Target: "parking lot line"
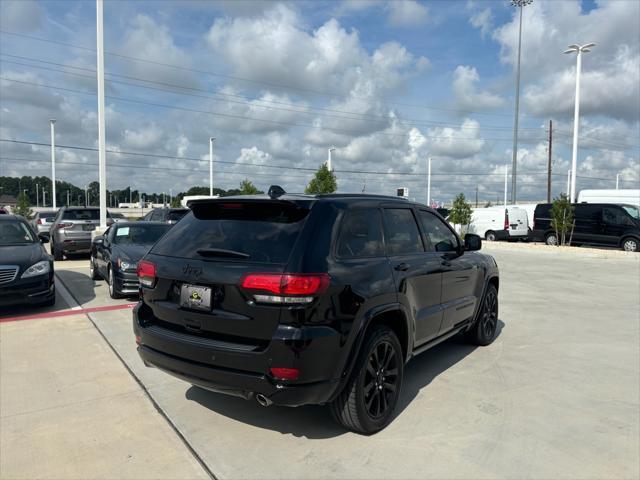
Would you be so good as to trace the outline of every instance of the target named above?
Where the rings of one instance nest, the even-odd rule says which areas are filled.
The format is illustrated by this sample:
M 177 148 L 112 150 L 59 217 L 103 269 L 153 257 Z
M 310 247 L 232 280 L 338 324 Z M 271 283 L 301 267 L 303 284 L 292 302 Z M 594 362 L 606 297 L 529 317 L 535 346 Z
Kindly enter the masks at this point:
M 65 316 L 98 312 L 126 309 L 132 309 L 137 303 L 129 303 L 127 304 L 106 306 L 85 308 L 84 309 L 78 306 L 73 308 L 56 312 L 45 312 L 37 314 L 29 315 L 0 318 L 0 323 L 28 320 L 32 320 Z

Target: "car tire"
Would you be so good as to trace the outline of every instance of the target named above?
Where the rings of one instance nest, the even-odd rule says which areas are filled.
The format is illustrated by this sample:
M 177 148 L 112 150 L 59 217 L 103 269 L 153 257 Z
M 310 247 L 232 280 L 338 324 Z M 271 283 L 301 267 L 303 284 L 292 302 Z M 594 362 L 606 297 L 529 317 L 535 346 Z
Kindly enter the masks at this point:
M 487 231 L 485 234 L 485 240 L 490 241 L 496 241 L 497 239 L 496 233 L 493 231 Z
M 52 254 L 55 261 L 62 261 L 63 259 L 63 253 L 56 248 L 54 246 L 52 242 L 51 246 Z
M 91 256 L 90 259 L 90 266 L 89 264 L 90 270 L 90 278 L 93 280 L 99 280 L 100 276 L 96 267 L 95 266 L 95 261 L 93 256 Z
M 473 345 L 484 346 L 491 344 L 496 337 L 498 324 L 498 291 L 494 284 L 489 284 L 486 291 L 476 320 L 472 326 L 467 332 L 467 338 Z
M 558 239 L 555 233 L 548 233 L 545 237 L 545 243 L 548 245 L 553 246 L 557 246 L 558 244 Z
M 120 293 L 116 290 L 114 277 L 112 268 L 109 265 L 107 272 L 107 279 L 109 294 L 112 299 L 117 299 L 121 298 L 121 297 Z
M 354 370 L 349 380 L 342 391 L 329 405 L 335 420 L 347 429 L 354 432 L 368 435 L 380 431 L 392 421 L 402 386 L 404 367 L 404 358 L 400 344 L 396 335 L 388 326 L 380 325 L 373 328 L 367 335 L 358 356 Z
M 631 237 L 625 237 L 627 238 L 623 238 L 621 242 L 621 246 L 624 251 L 634 252 L 638 252 L 640 248 L 640 243 L 637 238 Z

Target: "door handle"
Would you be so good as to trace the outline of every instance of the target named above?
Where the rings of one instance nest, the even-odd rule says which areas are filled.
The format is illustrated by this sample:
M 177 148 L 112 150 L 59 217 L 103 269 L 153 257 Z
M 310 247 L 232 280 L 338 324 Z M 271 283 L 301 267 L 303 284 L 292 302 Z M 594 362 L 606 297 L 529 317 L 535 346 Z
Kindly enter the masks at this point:
M 408 264 L 403 262 L 395 266 L 395 270 L 400 271 L 406 271 L 409 269 L 409 265 Z

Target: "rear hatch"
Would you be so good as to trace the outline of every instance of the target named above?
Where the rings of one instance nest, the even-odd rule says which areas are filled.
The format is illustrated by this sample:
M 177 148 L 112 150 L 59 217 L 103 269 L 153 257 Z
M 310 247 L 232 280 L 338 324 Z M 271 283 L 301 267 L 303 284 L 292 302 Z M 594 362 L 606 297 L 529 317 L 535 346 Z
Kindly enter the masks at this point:
M 70 239 L 91 239 L 91 232 L 96 229 L 100 222 L 100 213 L 99 209 L 70 209 L 65 211 L 62 218 L 56 227 L 62 230 L 66 237 Z
M 507 209 L 507 220 L 509 236 L 512 237 L 523 237 L 528 235 L 528 222 L 526 210 L 519 208 L 513 207 Z
M 281 306 L 255 302 L 253 295 L 240 285 L 248 274 L 280 274 L 284 271 L 309 212 L 309 205 L 277 200 L 247 200 L 209 201 L 193 205 L 190 213 L 174 226 L 151 250 L 144 260 L 155 266 L 155 287 L 143 289 L 143 301 L 152 310 L 146 320 L 162 328 L 234 344 L 240 349 L 243 345 L 253 350 L 267 345 L 278 325 Z

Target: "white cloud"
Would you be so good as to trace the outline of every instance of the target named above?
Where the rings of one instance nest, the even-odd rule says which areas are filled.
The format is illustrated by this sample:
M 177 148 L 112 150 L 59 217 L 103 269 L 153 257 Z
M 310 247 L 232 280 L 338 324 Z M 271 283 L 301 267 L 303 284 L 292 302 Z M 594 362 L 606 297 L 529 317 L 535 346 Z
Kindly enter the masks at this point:
M 386 5 L 389 13 L 389 25 L 396 27 L 416 27 L 424 24 L 428 16 L 428 8 L 414 0 L 392 0 Z
M 4 29 L 12 31 L 30 31 L 37 30 L 42 24 L 45 17 L 44 9 L 35 0 L 2 0 L 0 3 L 0 26 Z
M 459 159 L 470 157 L 482 151 L 486 141 L 480 135 L 480 125 L 476 120 L 466 119 L 462 123 L 460 129 L 448 127 L 439 127 L 428 129 L 427 135 L 428 141 L 428 152 L 434 156 L 440 156 Z
M 476 90 L 476 85 L 480 80 L 477 70 L 473 67 L 460 65 L 456 69 L 453 74 L 453 82 L 452 87 L 456 100 L 458 106 L 463 109 L 480 109 L 501 107 L 504 103 L 504 99 L 501 96 L 487 92 L 480 92 Z
M 472 26 L 479 29 L 481 33 L 482 37 L 484 37 L 492 31 L 493 27 L 493 17 L 491 9 L 488 7 L 484 9 L 476 12 L 470 17 L 469 22 Z

